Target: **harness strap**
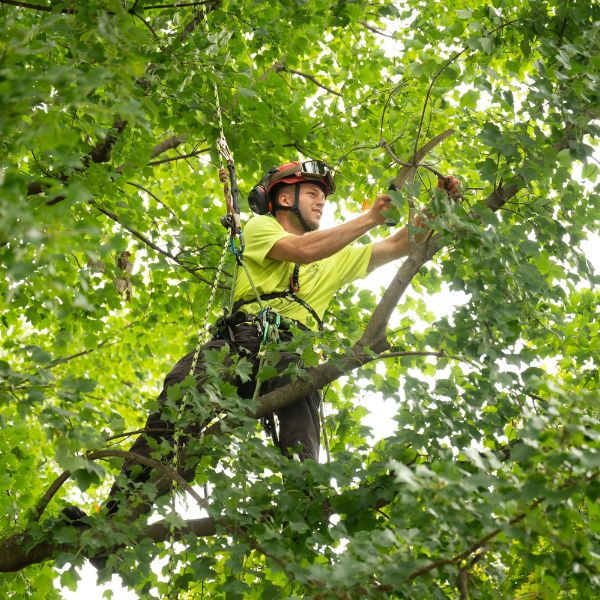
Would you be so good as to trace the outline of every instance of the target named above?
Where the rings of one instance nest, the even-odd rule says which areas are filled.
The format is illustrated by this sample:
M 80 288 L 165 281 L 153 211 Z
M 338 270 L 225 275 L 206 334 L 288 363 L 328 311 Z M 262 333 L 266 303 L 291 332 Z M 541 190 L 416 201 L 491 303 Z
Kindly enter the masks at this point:
M 275 299 L 283 298 L 291 300 L 301 305 L 315 320 L 318 325 L 319 330 L 323 330 L 323 322 L 314 309 L 305 301 L 290 290 L 275 292 L 261 295 L 260 297 L 263 302 Z M 234 303 L 232 309 L 232 313 L 237 312 L 242 306 L 256 302 L 256 299 L 241 299 Z

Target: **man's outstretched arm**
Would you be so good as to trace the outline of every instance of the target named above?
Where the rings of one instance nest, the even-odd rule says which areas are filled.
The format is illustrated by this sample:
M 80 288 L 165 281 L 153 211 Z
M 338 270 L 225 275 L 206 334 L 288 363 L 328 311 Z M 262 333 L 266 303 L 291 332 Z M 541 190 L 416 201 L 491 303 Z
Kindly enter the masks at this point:
M 353 242 L 373 228 L 385 222 L 385 218 L 382 213 L 390 207 L 391 198 L 384 194 L 377 197 L 373 205 L 368 212 L 342 224 L 329 229 L 310 232 L 302 235 L 290 235 L 276 242 L 267 255 L 271 259 L 301 264 L 306 264 L 329 257 Z

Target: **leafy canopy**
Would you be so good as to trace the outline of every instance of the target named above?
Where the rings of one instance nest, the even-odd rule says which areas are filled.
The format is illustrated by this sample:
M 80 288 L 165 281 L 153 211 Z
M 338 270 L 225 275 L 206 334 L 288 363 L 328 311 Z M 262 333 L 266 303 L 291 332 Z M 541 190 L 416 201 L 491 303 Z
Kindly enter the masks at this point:
M 216 0 L 184 3 L 113 0 L 78 2 L 0 3 L 0 380 L 1 530 L 0 571 L 26 569 L 1 575 L 7 597 L 59 598 L 53 566 L 67 565 L 61 584 L 73 587 L 84 555 L 115 543 L 125 583 L 144 597 L 206 597 L 587 598 L 598 597 L 599 481 L 597 278 L 579 245 L 598 225 L 597 160 L 594 156 L 600 105 L 600 6 L 588 0 L 407 1 L 268 2 Z M 73 501 L 95 514 L 122 459 L 91 460 L 86 452 L 128 447 L 128 438 L 110 438 L 141 427 L 172 364 L 194 345 L 204 322 L 218 316 L 234 267 L 229 257 L 216 301 L 209 306 L 209 295 L 225 234 L 218 220 L 225 212 L 218 170 L 219 109 L 244 196 L 269 167 L 301 157 L 323 158 L 337 168 L 336 215 L 349 219 L 398 172 L 394 156 L 409 162 L 418 146 L 450 127 L 456 131 L 423 160 L 441 173 L 461 176 L 465 201 L 452 206 L 439 197 L 428 214 L 444 248 L 412 278 L 413 294 L 401 301 L 388 334 L 392 357 L 374 360 L 328 388 L 326 421 L 331 462 L 302 465 L 285 460 L 261 437 L 255 420 L 240 417 L 237 426 L 207 438 L 195 482 L 209 486 L 207 531 L 188 529 L 163 498 L 156 510 L 181 535 L 178 544 L 155 542 L 144 524 L 107 522 L 101 510 L 83 534 L 55 520 L 62 506 Z M 322 352 L 338 368 L 372 317 L 380 292 L 341 290 L 331 308 L 330 329 L 319 339 L 301 337 L 296 344 L 305 377 Z M 395 401 L 395 433 L 374 442 L 358 401 L 368 390 Z M 195 401 L 198 412 L 215 405 L 241 416 L 244 405 L 223 381 L 223 355 L 211 359 L 212 384 Z M 436 177 L 420 167 L 413 183 L 395 196 L 397 221 L 405 221 L 409 197 L 417 209 L 429 203 Z M 449 290 L 464 292 L 466 301 L 439 319 L 425 311 L 423 298 Z M 36 507 L 56 477 L 71 471 L 38 523 Z M 160 577 L 149 566 L 156 555 L 167 559 Z M 32 547 L 46 549 L 36 561 L 23 558 Z M 243 361 L 230 368 L 249 373 Z

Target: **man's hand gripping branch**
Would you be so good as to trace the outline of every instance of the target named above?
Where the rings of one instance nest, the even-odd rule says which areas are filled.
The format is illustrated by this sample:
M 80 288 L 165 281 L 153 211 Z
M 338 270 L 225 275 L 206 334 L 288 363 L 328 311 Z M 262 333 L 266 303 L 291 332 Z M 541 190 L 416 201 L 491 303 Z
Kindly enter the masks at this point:
M 408 225 L 404 227 L 391 236 L 375 244 L 368 268 L 369 272 L 383 265 L 408 255 L 410 250 Z M 367 214 L 373 213 L 372 218 L 377 219 L 377 224 L 385 223 L 385 213 L 391 206 L 392 199 L 387 193 L 378 196 Z M 446 190 L 450 198 L 456 201 L 460 196 L 460 183 L 454 176 L 438 178 L 437 188 Z M 414 240 L 418 245 L 425 240 L 431 231 L 424 222 L 422 216 L 416 215 L 412 224 L 418 231 L 414 233 Z

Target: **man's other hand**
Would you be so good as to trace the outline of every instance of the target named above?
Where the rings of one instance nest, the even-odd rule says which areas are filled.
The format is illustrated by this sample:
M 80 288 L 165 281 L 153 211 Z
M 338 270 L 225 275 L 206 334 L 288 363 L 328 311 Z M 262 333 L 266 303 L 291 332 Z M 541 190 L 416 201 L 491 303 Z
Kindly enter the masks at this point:
M 460 191 L 460 184 L 459 180 L 452 176 L 449 176 L 445 178 L 438 178 L 437 188 L 446 190 L 450 198 L 454 200 L 458 200 L 461 194 Z

